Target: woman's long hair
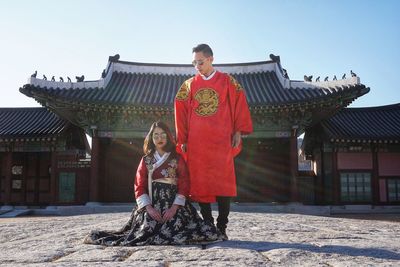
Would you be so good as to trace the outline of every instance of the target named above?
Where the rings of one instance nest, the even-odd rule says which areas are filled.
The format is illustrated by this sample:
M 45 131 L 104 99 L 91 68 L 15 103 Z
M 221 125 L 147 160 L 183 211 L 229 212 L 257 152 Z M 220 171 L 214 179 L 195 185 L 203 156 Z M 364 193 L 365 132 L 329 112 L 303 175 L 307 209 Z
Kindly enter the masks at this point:
M 165 151 L 175 153 L 176 149 L 176 145 L 173 138 L 172 134 L 169 128 L 164 122 L 158 121 L 152 124 L 148 133 L 144 141 L 143 150 L 145 155 L 149 155 L 154 153 L 155 151 L 155 145 L 153 141 L 153 133 L 155 128 L 158 127 L 165 131 L 167 135 L 167 142 L 164 148 Z

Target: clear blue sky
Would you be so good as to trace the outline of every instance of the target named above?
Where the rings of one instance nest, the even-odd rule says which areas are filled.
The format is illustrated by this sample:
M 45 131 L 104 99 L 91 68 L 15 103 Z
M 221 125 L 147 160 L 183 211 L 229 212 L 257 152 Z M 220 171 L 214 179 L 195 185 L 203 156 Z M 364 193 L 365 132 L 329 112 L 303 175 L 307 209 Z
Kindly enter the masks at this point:
M 352 107 L 386 105 L 400 102 L 400 87 L 397 79 L 400 59 L 400 1 L 388 0 L 282 1 L 252 0 L 202 1 L 156 0 L 128 1 L 94 1 L 0 0 L 0 88 L 1 92 L 0 107 L 39 106 L 34 100 L 21 94 L 18 90 L 36 69 L 39 75 L 71 77 L 84 74 L 87 80 L 98 80 L 109 56 L 120 53 L 121 60 L 143 62 L 170 63 L 191 63 L 191 48 L 198 43 L 209 43 L 215 52 L 215 63 L 234 63 L 269 60 L 269 53 L 280 54 L 283 67 L 287 69 L 291 79 L 302 80 L 304 74 L 324 77 L 349 73 L 351 69 L 360 76 L 361 82 L 371 88 L 371 92 L 355 101 Z

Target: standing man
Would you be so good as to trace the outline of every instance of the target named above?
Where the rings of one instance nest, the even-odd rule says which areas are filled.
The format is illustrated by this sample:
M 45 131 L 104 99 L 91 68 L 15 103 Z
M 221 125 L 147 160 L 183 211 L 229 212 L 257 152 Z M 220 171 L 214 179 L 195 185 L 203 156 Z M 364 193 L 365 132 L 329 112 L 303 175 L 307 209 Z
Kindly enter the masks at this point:
M 227 240 L 226 230 L 230 208 L 230 198 L 236 196 L 236 180 L 234 168 L 234 158 L 241 150 L 241 136 L 250 134 L 253 130 L 250 114 L 244 90 L 232 76 L 218 71 L 213 68 L 213 51 L 207 44 L 200 44 L 193 48 L 193 64 L 197 72 L 195 76 L 185 81 L 180 88 L 175 99 L 175 121 L 178 149 L 182 150 L 182 154 L 186 157 L 190 176 L 190 194 L 192 200 L 199 202 L 200 210 L 204 220 L 214 224 L 210 203 L 217 201 L 219 214 L 217 220 L 217 227 Z

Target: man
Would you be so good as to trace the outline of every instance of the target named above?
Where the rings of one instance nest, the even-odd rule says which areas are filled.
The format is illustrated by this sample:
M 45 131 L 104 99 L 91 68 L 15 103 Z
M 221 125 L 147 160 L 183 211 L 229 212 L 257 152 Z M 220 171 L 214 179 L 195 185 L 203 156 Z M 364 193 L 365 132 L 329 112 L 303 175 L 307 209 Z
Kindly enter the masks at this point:
M 207 44 L 200 44 L 193 48 L 193 64 L 197 72 L 195 76 L 185 81 L 179 89 L 175 99 L 175 122 L 178 148 L 187 160 L 190 177 L 190 194 L 192 200 L 199 202 L 200 210 L 204 220 L 214 224 L 210 203 L 217 201 L 219 214 L 217 220 L 217 227 L 226 238 L 226 230 L 230 208 L 230 198 L 236 196 L 236 180 L 234 168 L 234 156 L 240 152 L 242 135 L 250 134 L 253 129 L 249 110 L 244 91 L 238 82 L 230 75 L 217 71 L 213 67 L 213 52 Z

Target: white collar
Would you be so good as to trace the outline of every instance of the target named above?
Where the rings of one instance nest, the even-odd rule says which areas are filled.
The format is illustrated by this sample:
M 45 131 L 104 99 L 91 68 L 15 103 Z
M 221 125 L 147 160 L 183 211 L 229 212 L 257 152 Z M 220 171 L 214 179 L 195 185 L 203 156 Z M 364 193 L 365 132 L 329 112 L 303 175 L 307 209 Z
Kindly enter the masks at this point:
M 213 75 L 214 76 L 216 72 L 215 68 L 214 71 L 207 77 L 201 74 L 200 74 L 203 79 L 204 80 L 208 80 L 212 79 Z
M 160 156 L 160 155 L 157 150 L 156 152 L 155 150 L 154 157 L 156 159 L 156 163 L 153 165 L 159 166 L 169 157 L 170 153 L 171 152 L 167 152 L 162 155 L 164 156 Z

